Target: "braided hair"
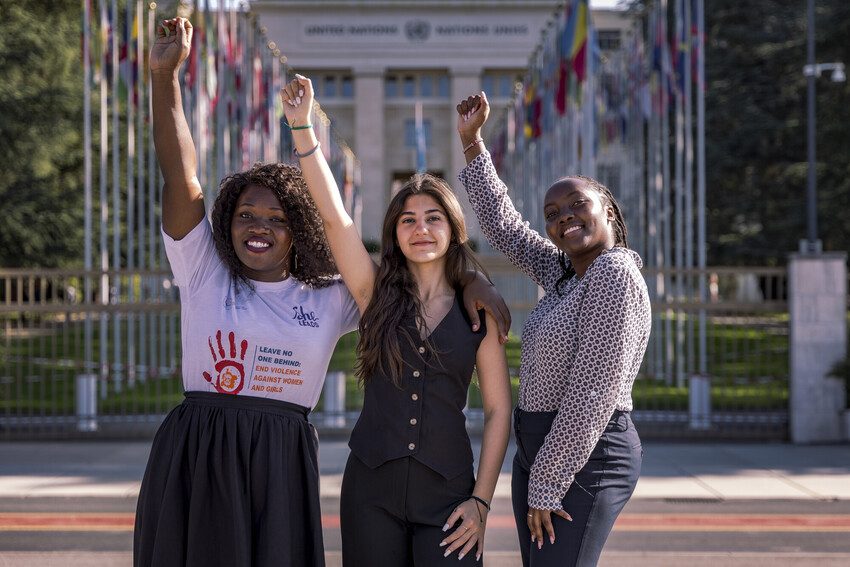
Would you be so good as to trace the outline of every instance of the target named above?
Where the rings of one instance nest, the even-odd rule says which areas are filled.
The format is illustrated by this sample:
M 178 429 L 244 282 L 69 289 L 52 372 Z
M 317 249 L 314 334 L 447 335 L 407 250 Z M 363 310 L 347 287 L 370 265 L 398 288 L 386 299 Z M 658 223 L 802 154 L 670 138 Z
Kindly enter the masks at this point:
M 558 179 L 554 185 L 566 180 L 578 179 L 584 182 L 585 186 L 590 188 L 597 192 L 602 198 L 603 204 L 611 207 L 614 213 L 615 220 L 614 227 L 615 247 L 619 247 L 628 248 L 627 238 L 628 232 L 621 209 L 612 192 L 604 185 L 595 179 L 586 176 L 578 175 L 573 175 Z M 575 275 L 575 271 L 571 263 L 568 263 L 565 253 L 559 249 L 558 258 L 562 273 L 555 286 L 557 293 L 561 294 L 560 287 L 571 278 Z
M 315 288 L 325 287 L 331 284 L 337 271 L 330 252 L 319 213 L 307 189 L 305 181 L 299 168 L 290 164 L 278 163 L 263 164 L 257 163 L 249 170 L 231 175 L 222 180 L 212 213 L 213 236 L 217 253 L 229 270 L 234 281 L 253 289 L 252 285 L 244 272 L 245 268 L 236 253 L 231 236 L 231 225 L 237 201 L 243 190 L 251 184 L 271 189 L 284 211 L 292 231 L 292 248 L 290 254 L 290 273 L 298 280 Z

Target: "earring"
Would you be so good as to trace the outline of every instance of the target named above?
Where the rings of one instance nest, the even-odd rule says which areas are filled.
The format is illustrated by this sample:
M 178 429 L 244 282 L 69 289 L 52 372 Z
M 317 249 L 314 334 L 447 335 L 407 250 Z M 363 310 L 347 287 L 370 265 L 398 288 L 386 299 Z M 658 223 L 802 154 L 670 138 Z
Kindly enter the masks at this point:
M 297 251 L 294 255 L 293 260 L 293 267 L 292 271 L 294 271 L 298 269 L 298 261 Z

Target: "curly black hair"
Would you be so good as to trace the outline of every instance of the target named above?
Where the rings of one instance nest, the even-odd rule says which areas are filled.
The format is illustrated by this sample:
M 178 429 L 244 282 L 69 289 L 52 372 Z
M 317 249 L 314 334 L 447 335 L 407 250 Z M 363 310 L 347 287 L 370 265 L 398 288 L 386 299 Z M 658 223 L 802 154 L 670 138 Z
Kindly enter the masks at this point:
M 310 195 L 300 169 L 290 164 L 278 163 L 265 164 L 257 163 L 250 170 L 230 175 L 222 180 L 212 213 L 212 221 L 214 241 L 217 252 L 237 282 L 253 287 L 244 272 L 244 266 L 238 258 L 231 237 L 231 225 L 238 198 L 246 187 L 253 184 L 270 189 L 275 195 L 285 213 L 292 231 L 293 245 L 290 254 L 290 273 L 301 282 L 316 288 L 329 286 L 337 272 L 318 211 Z

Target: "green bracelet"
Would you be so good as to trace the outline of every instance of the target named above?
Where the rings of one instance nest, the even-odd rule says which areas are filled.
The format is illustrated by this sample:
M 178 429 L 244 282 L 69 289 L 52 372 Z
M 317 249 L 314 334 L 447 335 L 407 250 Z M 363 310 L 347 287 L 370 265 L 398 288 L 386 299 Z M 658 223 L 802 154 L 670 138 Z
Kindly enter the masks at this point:
M 283 123 L 291 130 L 302 130 L 312 128 L 312 124 L 308 124 L 301 126 L 291 126 L 286 122 Z

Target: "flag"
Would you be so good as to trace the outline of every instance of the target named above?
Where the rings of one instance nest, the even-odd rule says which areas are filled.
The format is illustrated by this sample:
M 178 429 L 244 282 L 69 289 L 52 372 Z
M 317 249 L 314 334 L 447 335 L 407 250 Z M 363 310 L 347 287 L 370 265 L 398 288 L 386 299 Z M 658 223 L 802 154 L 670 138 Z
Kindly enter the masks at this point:
M 424 173 L 427 171 L 426 152 L 426 140 L 423 117 L 423 110 L 421 101 L 415 102 L 415 130 L 416 152 L 416 169 L 417 173 Z
M 579 0 L 576 9 L 576 27 L 570 54 L 573 70 L 579 83 L 584 82 L 587 70 L 587 45 L 589 25 L 588 10 L 587 0 Z
M 565 115 L 567 107 L 572 48 L 574 40 L 577 21 L 577 10 L 574 10 L 572 4 L 567 4 L 564 9 L 564 24 L 559 36 L 559 54 L 558 69 L 557 73 L 558 77 L 555 98 L 555 105 L 560 115 Z

